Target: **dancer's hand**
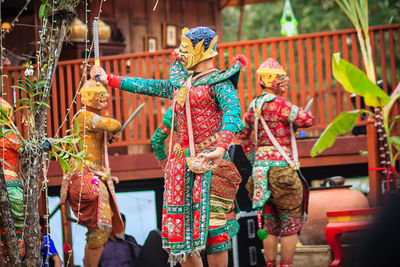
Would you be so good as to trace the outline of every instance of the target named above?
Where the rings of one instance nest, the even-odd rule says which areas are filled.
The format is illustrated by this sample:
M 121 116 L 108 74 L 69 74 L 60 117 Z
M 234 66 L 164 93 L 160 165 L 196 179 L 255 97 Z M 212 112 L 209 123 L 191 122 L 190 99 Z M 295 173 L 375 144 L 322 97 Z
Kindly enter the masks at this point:
M 111 178 L 117 185 L 119 182 L 119 181 L 118 177 L 114 176 L 111 176 Z
M 90 75 L 91 79 L 96 80 L 97 75 L 98 76 L 100 77 L 100 81 L 103 85 L 107 86 L 108 85 L 107 74 L 104 69 L 99 66 L 94 65 L 91 70 L 90 73 Z
M 208 164 L 211 168 L 215 168 L 219 163 L 221 163 L 223 157 L 226 150 L 225 149 L 221 147 L 217 147 L 213 152 L 206 153 L 202 153 L 197 157 L 202 157 L 203 159 L 203 164 Z M 211 162 L 213 163 L 212 167 L 209 162 Z
M 109 133 L 109 138 L 108 140 L 109 144 L 114 143 L 112 142 L 116 142 L 118 141 L 120 136 L 121 136 L 121 132 L 118 132 L 114 133 Z

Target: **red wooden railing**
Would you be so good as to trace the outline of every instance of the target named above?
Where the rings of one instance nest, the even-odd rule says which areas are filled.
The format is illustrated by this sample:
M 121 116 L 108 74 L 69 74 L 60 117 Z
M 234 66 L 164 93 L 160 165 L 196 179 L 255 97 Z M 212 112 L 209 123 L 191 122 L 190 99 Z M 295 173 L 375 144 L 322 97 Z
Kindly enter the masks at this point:
M 229 67 L 231 58 L 238 54 L 244 54 L 249 60 L 249 65 L 241 77 L 238 90 L 243 112 L 251 100 L 262 91 L 256 80 L 255 71 L 263 60 L 269 57 L 277 58 L 287 71 L 291 79 L 289 91 L 286 96 L 296 105 L 304 107 L 309 99 L 313 97 L 314 101 L 312 111 L 316 118 L 316 124 L 306 133 L 310 136 L 318 135 L 334 117 L 344 110 L 349 110 L 355 107 L 360 108 L 362 104 L 359 98 L 352 99 L 349 93 L 345 92 L 333 79 L 331 71 L 331 59 L 332 53 L 340 51 L 343 57 L 357 66 L 362 66 L 362 62 L 355 30 L 343 30 L 337 31 L 308 34 L 291 37 L 282 37 L 232 43 L 224 43 L 217 46 L 219 54 L 215 60 L 216 66 L 221 69 Z M 114 89 L 108 88 L 114 99 L 109 104 L 108 115 L 122 121 L 126 120 L 139 104 L 146 101 L 146 106 L 139 116 L 125 131 L 121 139 L 115 146 L 122 146 L 138 144 L 148 144 L 157 124 L 161 121 L 163 114 L 170 104 L 170 100 L 141 96 Z M 52 86 L 52 94 L 50 100 L 51 109 L 48 113 L 48 136 L 63 136 L 70 125 L 75 112 L 81 108 L 80 99 L 77 95 L 83 75 L 83 59 L 59 62 Z M 379 79 L 383 80 L 383 87 L 386 92 L 395 87 L 398 81 L 399 71 L 395 67 L 400 65 L 400 24 L 383 26 L 371 27 L 370 36 L 373 48 L 373 54 Z M 115 74 L 160 79 L 167 78 L 169 67 L 172 63 L 171 50 L 149 53 L 129 54 L 102 58 L 101 63 L 107 71 Z M 14 90 L 10 87 L 23 77 L 24 67 L 6 67 L 5 90 L 8 101 L 14 102 L 22 97 L 19 91 Z M 358 123 L 365 124 L 365 119 Z M 20 127 L 20 120 L 16 120 Z

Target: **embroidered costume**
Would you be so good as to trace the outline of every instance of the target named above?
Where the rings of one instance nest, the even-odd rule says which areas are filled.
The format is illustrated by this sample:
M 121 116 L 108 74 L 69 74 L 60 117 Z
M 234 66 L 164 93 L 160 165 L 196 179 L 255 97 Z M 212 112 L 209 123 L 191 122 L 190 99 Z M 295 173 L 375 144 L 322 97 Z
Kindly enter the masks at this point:
M 155 154 L 162 168 L 165 169 L 168 160 L 165 147 L 165 141 L 171 131 L 172 107 L 170 107 L 166 112 L 163 118 L 162 122 L 157 128 L 151 138 L 151 143 Z M 236 219 L 236 214 L 240 212 L 240 210 L 235 200 L 232 204 L 231 210 L 228 213 L 226 209 L 220 210 L 221 207 L 218 206 L 218 202 L 210 202 L 210 210 L 222 213 L 218 215 L 216 214 L 215 217 L 219 216 L 223 217 L 225 213 L 226 215 L 225 224 L 227 233 L 230 239 L 238 233 L 239 229 L 239 225 Z M 218 178 L 213 179 L 212 176 L 211 183 L 211 192 L 218 192 L 212 189 L 218 185 Z M 217 195 L 211 195 L 211 199 L 217 199 L 220 197 Z M 226 242 L 224 237 L 224 239 L 220 238 L 217 242 L 221 245 L 222 241 Z M 176 123 L 174 129 L 176 132 Z M 214 244 L 211 246 L 215 246 L 218 244 Z
M 313 125 L 314 119 L 309 113 L 294 105 L 284 98 L 273 94 L 263 94 L 253 100 L 244 116 L 244 129 L 239 135 L 243 150 L 253 165 L 253 171 L 252 176 L 254 187 L 252 203 L 255 209 L 262 208 L 264 216 L 264 228 L 267 233 L 276 236 L 282 236 L 291 235 L 299 232 L 303 225 L 303 186 L 295 170 L 297 166 L 290 166 L 281 153 L 274 145 L 269 138 L 261 120 L 261 116 L 279 145 L 288 156 L 293 159 L 290 126 L 291 122 L 295 127 L 308 127 Z M 286 73 L 277 61 L 268 58 L 260 67 L 257 72 L 260 76 L 258 81 L 267 88 L 274 88 L 277 95 L 284 93 L 279 84 L 288 80 Z M 256 149 L 250 138 L 252 130 L 256 131 Z
M 22 183 L 21 185 L 22 178 L 19 172 L 19 160 L 21 147 L 20 142 L 14 134 L 10 133 L 6 133 L 3 138 L 0 138 L 0 158 L 5 161 L 2 165 L 4 175 L 10 203 L 17 238 L 20 249 L 20 255 L 24 257 L 25 253 L 24 242 L 22 238 L 22 234 L 24 226 L 24 213 L 23 190 Z M 0 97 L 0 106 L 5 110 L 11 120 L 13 117 L 13 110 L 10 104 Z M 1 226 L 0 228 L 1 242 L 0 252 L 3 257 L 8 255 L 7 249 L 2 249 L 1 247 L 5 248 L 5 234 Z
M 218 147 L 228 148 L 234 135 L 242 129 L 240 118 L 241 112 L 236 88 L 240 72 L 241 60 L 236 61 L 231 68 L 224 71 L 213 69 L 200 73 L 190 73 L 187 69 L 206 59 L 211 58 L 217 55 L 216 46 L 217 37 L 213 31 L 205 27 L 198 27 L 188 31 L 184 29 L 180 47 L 176 52 L 179 58 L 173 63 L 167 80 L 161 80 L 108 76 L 108 85 L 135 93 L 173 99 L 173 111 L 165 124 L 176 125 L 177 137 L 174 145 L 170 147 L 171 153 L 165 171 L 165 189 L 163 210 L 162 231 L 163 248 L 169 251 L 171 260 L 176 262 L 189 255 L 200 251 L 206 248 L 209 254 L 225 251 L 231 247 L 226 227 L 226 215 L 231 209 L 241 178 L 236 168 L 225 153 L 224 160 L 214 169 L 207 171 L 196 165 L 193 155 L 213 151 Z M 164 125 L 157 130 L 165 138 L 169 133 L 168 127 Z M 159 159 L 166 159 L 165 152 L 155 152 Z M 194 144 L 191 150 L 190 146 L 192 136 Z
M 89 248 L 98 248 L 104 245 L 107 241 L 110 234 L 119 234 L 124 232 L 124 226 L 118 208 L 116 200 L 114 187 L 108 163 L 107 146 L 107 132 L 116 133 L 121 127 L 120 122 L 111 118 L 108 118 L 87 110 L 81 110 L 75 116 L 77 123 L 74 128 L 79 130 L 79 134 L 81 138 L 81 142 L 86 149 L 86 155 L 83 163 L 77 162 L 73 162 L 71 168 L 73 171 L 64 176 L 61 192 L 61 203 L 65 203 L 67 198 L 73 211 L 80 223 L 88 228 L 87 237 L 87 243 Z M 103 108 L 101 104 L 107 101 L 108 97 L 107 91 L 102 85 L 98 86 L 94 80 L 88 80 L 81 90 L 82 103 L 89 107 L 93 107 L 99 110 Z

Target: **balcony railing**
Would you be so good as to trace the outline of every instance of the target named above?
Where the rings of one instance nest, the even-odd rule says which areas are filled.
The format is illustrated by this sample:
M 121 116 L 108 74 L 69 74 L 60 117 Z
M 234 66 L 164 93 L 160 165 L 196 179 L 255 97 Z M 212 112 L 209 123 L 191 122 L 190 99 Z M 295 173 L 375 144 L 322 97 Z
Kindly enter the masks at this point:
M 282 37 L 232 43 L 224 43 L 217 46 L 219 54 L 215 59 L 216 66 L 221 70 L 229 67 L 231 58 L 238 54 L 243 54 L 249 59 L 249 65 L 246 70 L 241 76 L 238 89 L 242 111 L 246 109 L 250 101 L 262 91 L 256 80 L 255 71 L 264 59 L 271 57 L 276 58 L 287 71 L 290 78 L 290 86 L 286 96 L 296 105 L 304 107 L 310 98 L 314 98 L 312 111 L 316 118 L 316 123 L 307 133 L 311 136 L 318 135 L 336 115 L 345 110 L 362 107 L 362 101 L 358 98 L 353 98 L 333 79 L 331 69 L 331 59 L 332 53 L 340 51 L 343 58 L 348 60 L 357 66 L 363 67 L 355 29 L 299 35 L 294 37 Z M 158 124 L 162 119 L 163 114 L 170 104 L 169 100 L 151 97 L 147 98 L 111 88 L 107 88 L 113 97 L 109 104 L 108 115 L 122 121 L 126 120 L 142 101 L 147 103 L 144 109 L 140 114 L 126 129 L 121 139 L 115 146 L 121 146 L 141 144 L 149 144 L 151 136 Z M 47 119 L 48 127 L 48 136 L 63 136 L 71 124 L 74 114 L 81 108 L 80 99 L 78 94 L 83 78 L 83 59 L 59 62 L 52 86 L 52 92 L 49 102 L 51 109 L 48 113 Z M 370 34 L 378 80 L 382 80 L 383 89 L 388 92 L 395 87 L 398 81 L 400 60 L 400 24 L 383 26 L 371 27 Z M 170 49 L 151 53 L 128 54 L 101 58 L 101 63 L 107 71 L 115 74 L 147 78 L 166 79 L 172 61 Z M 7 67 L 5 71 L 5 85 L 6 99 L 13 102 L 23 97 L 19 91 L 13 91 L 11 86 L 24 76 L 24 67 Z M 364 125 L 366 120 L 360 120 L 357 125 Z M 17 123 L 20 128 L 22 119 L 17 119 Z

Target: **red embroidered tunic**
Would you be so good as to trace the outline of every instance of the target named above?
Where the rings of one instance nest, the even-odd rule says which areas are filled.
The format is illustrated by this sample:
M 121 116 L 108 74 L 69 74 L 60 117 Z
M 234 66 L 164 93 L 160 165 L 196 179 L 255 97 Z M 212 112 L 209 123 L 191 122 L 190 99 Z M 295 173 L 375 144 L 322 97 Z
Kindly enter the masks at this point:
M 5 134 L 5 138 L 0 138 L 0 158 L 4 159 L 10 166 L 2 163 L 3 170 L 4 172 L 5 180 L 8 181 L 18 180 L 19 160 L 20 153 L 18 151 L 21 147 L 15 135 L 9 133 Z
M 270 94 L 266 98 L 266 100 L 261 109 L 261 113 L 272 133 L 278 142 L 287 153 L 289 157 L 292 157 L 291 148 L 290 123 L 298 127 L 311 127 L 314 123 L 314 117 L 302 109 L 294 105 L 284 98 Z M 255 106 L 258 107 L 264 95 L 261 95 L 252 101 L 244 116 L 244 129 L 238 136 L 241 141 L 242 146 L 246 155 L 249 157 L 255 152 L 255 146 L 250 138 L 253 130 L 256 116 L 253 103 L 255 100 Z M 274 148 L 272 143 L 268 137 L 260 120 L 258 122 L 258 134 L 257 138 L 258 142 L 258 148 L 265 147 L 264 153 L 259 153 L 257 156 L 257 160 L 281 161 L 285 161 L 279 152 Z

